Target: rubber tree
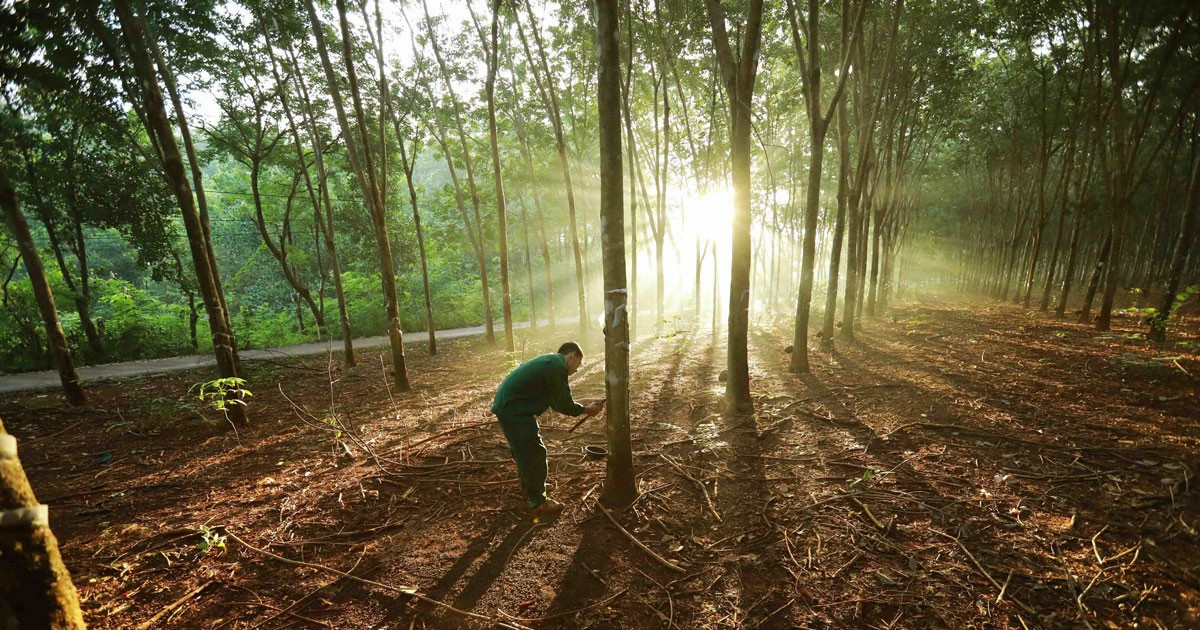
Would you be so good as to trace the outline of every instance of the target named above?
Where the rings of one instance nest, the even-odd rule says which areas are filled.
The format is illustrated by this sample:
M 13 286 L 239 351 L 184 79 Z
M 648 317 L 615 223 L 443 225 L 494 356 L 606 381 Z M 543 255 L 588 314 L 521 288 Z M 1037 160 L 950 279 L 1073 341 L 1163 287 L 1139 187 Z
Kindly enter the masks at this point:
M 800 285 L 797 303 L 792 352 L 788 369 L 794 373 L 809 372 L 809 366 L 807 345 L 816 251 L 816 233 L 820 204 L 821 176 L 825 136 L 845 88 L 851 56 L 852 45 L 845 45 L 836 88 L 826 111 L 822 113 L 821 94 L 821 70 L 819 36 L 819 24 L 820 8 L 818 0 L 808 0 L 808 17 L 804 24 L 803 43 L 797 15 L 796 0 L 787 0 L 787 15 L 800 72 L 810 130 L 810 161 L 808 175 Z M 853 25 L 855 39 L 861 26 L 865 4 L 860 4 Z M 850 2 L 843 0 L 843 13 L 848 14 Z M 849 28 L 850 22 L 844 19 L 844 28 Z M 840 249 L 840 238 L 835 241 Z
M 597 82 L 600 166 L 600 212 L 604 294 L 606 423 L 609 454 L 607 461 L 607 472 L 602 498 L 607 504 L 622 507 L 631 503 L 636 496 L 630 429 L 629 358 L 630 349 L 625 245 L 621 133 L 622 121 L 618 12 L 618 0 L 595 0 L 599 62 Z
M 222 378 L 239 378 L 233 336 L 218 287 L 216 269 L 209 257 L 209 240 L 197 209 L 188 178 L 184 170 L 182 157 L 165 110 L 162 95 L 147 46 L 144 22 L 136 17 L 128 0 L 113 0 L 135 74 L 141 87 L 140 94 L 149 125 L 146 132 L 155 138 L 160 147 L 165 175 L 179 204 L 187 236 L 200 291 L 205 304 L 219 373 Z M 247 421 L 244 401 L 239 399 L 226 405 L 229 420 L 236 425 L 245 425 Z
M 515 351 L 512 313 L 507 230 L 507 212 L 499 148 L 495 98 L 495 85 L 499 62 L 498 45 L 498 35 L 501 16 L 501 0 L 490 0 L 491 12 L 490 45 L 485 47 L 485 54 L 487 58 L 487 74 L 485 89 L 488 114 L 489 135 L 496 200 L 496 207 L 499 229 L 499 238 L 502 296 L 502 308 L 505 327 L 506 351 L 511 352 Z
M 1185 263 L 1196 235 L 1197 207 L 1200 203 L 1200 180 L 1200 153 L 1193 156 L 1191 171 L 1181 224 L 1173 249 L 1169 268 L 1160 305 L 1150 319 L 1149 338 L 1154 341 L 1165 341 L 1167 323 L 1173 311 L 1178 305 L 1179 300 L 1177 295 Z
M 327 187 L 324 176 L 325 172 L 321 141 L 314 122 L 307 114 L 309 110 L 306 88 L 302 88 L 306 122 L 309 123 L 310 139 L 313 146 L 313 164 L 317 170 L 319 184 L 315 185 L 304 154 L 301 130 L 290 103 L 287 88 L 284 82 L 265 21 L 260 16 L 258 20 L 263 39 L 264 48 L 270 61 L 270 65 L 281 107 L 286 117 L 297 156 L 297 161 L 301 168 L 314 214 L 314 222 L 324 242 L 329 258 L 334 280 L 345 361 L 347 365 L 354 365 L 352 338 L 342 282 L 340 263 L 332 235 L 332 222 L 326 223 L 322 211 L 322 201 L 329 203 Z M 297 71 L 296 78 L 299 83 L 303 81 Z
M 150 51 L 154 56 L 159 75 L 171 100 L 184 150 L 189 166 L 192 188 L 196 198 L 196 207 L 205 239 L 204 243 L 217 296 L 229 335 L 227 342 L 231 350 L 235 367 L 241 369 L 236 338 L 233 334 L 233 328 L 230 311 L 227 304 L 219 271 L 219 265 L 213 245 L 206 193 L 198 154 L 193 141 L 181 97 L 176 84 L 173 71 L 160 51 L 157 40 L 153 37 L 147 37 L 147 43 Z M 151 141 L 157 145 L 158 141 L 151 132 Z M 144 112 L 144 108 L 134 106 L 136 111 Z M 145 29 L 145 21 L 141 22 Z M 163 148 L 159 144 L 159 152 Z
M 47 506 L 39 503 L 29 483 L 18 456 L 16 439 L 5 431 L 4 423 L 0 420 L 0 512 L 4 517 L 0 530 L 0 558 L 4 558 L 0 578 L 0 618 L 7 628 L 43 628 L 51 630 L 85 629 L 78 597 L 69 572 L 63 563 L 56 538 L 49 527 Z M 11 190 L 4 175 L 0 173 L 5 190 Z
M 386 223 L 386 211 L 377 181 L 365 124 L 365 117 L 358 91 L 357 78 L 354 68 L 344 1 L 338 0 L 339 18 L 343 40 L 343 59 L 347 68 L 346 75 L 356 112 L 356 126 L 350 126 L 336 75 L 330 60 L 323 27 L 313 1 L 308 0 L 306 4 L 317 48 L 346 148 L 349 161 L 363 194 L 374 229 L 381 276 L 382 290 L 388 322 L 388 333 L 393 364 L 393 384 L 399 391 L 408 391 L 410 387 L 407 374 L 397 300 L 394 265 Z
M 559 160 L 565 185 L 567 200 L 569 236 L 575 260 L 580 335 L 582 343 L 586 343 L 590 324 L 586 309 L 586 287 L 583 256 L 578 235 L 575 195 L 571 177 L 565 138 L 556 85 L 549 64 L 538 26 L 529 3 L 524 3 L 531 31 L 538 50 L 538 60 L 541 64 L 535 64 L 533 56 L 518 18 L 517 22 L 518 30 L 527 59 L 531 67 L 544 103 L 552 123 Z
M 357 139 L 361 147 L 363 160 L 360 172 L 365 172 L 367 188 L 370 194 L 373 223 L 381 274 L 382 290 L 388 322 L 388 334 L 393 362 L 393 384 L 400 391 L 410 390 L 403 345 L 403 335 L 399 312 L 394 264 L 387 224 L 386 192 L 386 153 L 383 149 L 386 139 L 381 133 L 380 168 L 377 176 L 367 128 L 367 120 L 359 90 L 345 2 L 338 0 L 336 4 L 342 40 L 342 58 L 346 71 L 346 80 L 356 118 Z M 311 10 L 314 27 L 320 29 L 315 10 Z M 330 79 L 331 92 L 336 91 L 336 84 Z M 352 138 L 347 138 L 347 144 L 353 143 Z M 386 91 L 383 97 L 386 110 Z
M 524 165 L 537 220 L 537 227 L 545 277 L 545 286 L 547 294 L 546 304 L 549 327 L 554 328 L 556 324 L 554 290 L 553 285 L 554 281 L 548 241 L 545 229 L 545 221 L 542 205 L 542 195 L 543 187 L 535 173 L 527 132 L 528 124 L 520 106 L 524 100 L 517 79 L 515 69 L 510 50 L 505 46 L 506 59 L 510 73 L 510 87 L 513 94 L 511 115 Z M 531 327 L 536 327 L 536 319 L 533 313 L 533 297 L 531 288 Z M 523 217 L 526 211 L 523 205 Z
M 42 263 L 27 222 L 19 207 L 14 188 L 6 173 L 0 168 L 0 208 L 15 240 L 29 277 L 38 307 L 44 323 L 48 347 L 59 375 L 67 402 L 74 407 L 86 404 L 86 398 L 80 385 L 69 346 L 59 319 L 53 296 Z
M 438 354 L 438 336 L 433 324 L 433 296 L 430 290 L 430 265 L 425 249 L 425 229 L 421 227 L 421 211 L 416 201 L 416 186 L 413 182 L 413 171 L 416 167 L 416 156 L 420 147 L 414 130 L 414 137 L 411 141 L 404 138 L 395 107 L 391 107 L 391 121 L 396 131 L 396 145 L 400 147 L 400 165 L 404 172 L 404 181 L 408 186 L 408 203 L 413 206 L 413 225 L 416 230 L 416 247 L 421 255 L 421 288 L 425 290 L 425 327 L 430 337 L 430 355 Z M 404 145 L 407 141 L 414 154 L 408 155 L 408 149 Z
M 478 242 L 478 255 L 480 263 L 481 285 L 482 289 L 486 339 L 489 344 L 495 343 L 495 335 L 491 307 L 491 300 L 487 274 L 487 251 L 480 208 L 481 204 L 474 177 L 474 170 L 469 147 L 469 140 L 463 120 L 461 104 L 451 81 L 451 75 L 442 53 L 428 8 L 427 2 L 423 0 L 422 4 L 428 36 L 443 81 L 443 85 L 451 102 L 460 142 L 460 147 L 467 176 L 468 190 L 470 194 L 473 208 Z M 436 118 L 438 115 L 435 111 L 432 115 Z
M 750 389 L 748 359 L 748 335 L 752 255 L 751 242 L 751 156 L 752 104 L 761 40 L 763 0 L 749 0 L 744 27 L 739 38 L 741 45 L 740 57 L 731 48 L 727 31 L 725 10 L 719 0 L 705 0 L 715 52 L 729 102 L 731 124 L 730 151 L 733 191 L 732 250 L 730 254 L 731 275 L 730 279 L 727 352 L 728 380 L 726 390 L 727 409 L 732 413 L 749 412 L 753 407 Z

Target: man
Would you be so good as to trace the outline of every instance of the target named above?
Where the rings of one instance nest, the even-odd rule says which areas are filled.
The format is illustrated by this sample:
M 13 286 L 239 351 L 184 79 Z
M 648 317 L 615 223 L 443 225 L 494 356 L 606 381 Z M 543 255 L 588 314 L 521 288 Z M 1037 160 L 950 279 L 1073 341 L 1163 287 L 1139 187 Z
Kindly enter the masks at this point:
M 603 409 L 604 401 L 593 401 L 585 406 L 573 400 L 567 378 L 577 371 L 583 359 L 582 349 L 575 342 L 565 342 L 555 353 L 538 356 L 523 363 L 504 379 L 497 391 L 491 410 L 496 416 L 508 442 L 530 513 L 535 516 L 553 517 L 563 510 L 562 504 L 546 497 L 546 481 L 548 469 L 547 451 L 541 438 L 536 417 L 549 408 L 569 416 L 595 416 Z

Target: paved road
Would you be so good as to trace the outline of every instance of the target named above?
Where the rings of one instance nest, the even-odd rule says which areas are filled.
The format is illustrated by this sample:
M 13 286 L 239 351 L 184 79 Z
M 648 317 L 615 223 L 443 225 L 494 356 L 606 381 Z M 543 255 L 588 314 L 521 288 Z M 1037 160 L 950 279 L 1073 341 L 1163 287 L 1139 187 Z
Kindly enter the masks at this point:
M 77 371 L 81 382 L 98 380 L 137 377 L 215 366 L 215 358 L 213 354 L 181 356 L 80 367 Z M 58 372 L 52 370 L 0 376 L 0 394 L 61 387 Z M 243 361 L 307 356 L 323 354 L 329 351 L 329 342 L 315 342 L 304 344 L 266 349 L 242 350 L 239 355 Z M 437 339 L 445 339 L 483 334 L 485 330 L 483 326 L 436 331 Z M 388 342 L 386 335 L 353 340 L 355 350 L 385 346 Z M 425 332 L 412 332 L 405 335 L 405 344 L 427 343 L 428 336 Z M 515 322 L 514 329 L 527 328 L 529 322 Z M 340 351 L 342 347 L 341 341 L 334 340 L 334 351 Z M 504 329 L 501 324 L 494 328 L 499 336 Z M 561 319 L 559 323 L 571 323 Z

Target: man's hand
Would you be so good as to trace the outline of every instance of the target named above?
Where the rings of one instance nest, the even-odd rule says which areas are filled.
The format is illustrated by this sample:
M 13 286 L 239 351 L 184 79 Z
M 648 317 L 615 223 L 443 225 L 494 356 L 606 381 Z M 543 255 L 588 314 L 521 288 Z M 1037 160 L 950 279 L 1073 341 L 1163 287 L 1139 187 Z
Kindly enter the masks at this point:
M 585 406 L 582 415 L 589 417 L 597 415 L 602 411 L 605 403 L 603 399 L 594 401 Z
M 584 407 L 579 420 L 569 429 L 568 433 L 572 433 L 582 425 L 587 420 L 597 415 L 602 411 L 606 401 L 602 398 L 593 400 L 589 402 Z

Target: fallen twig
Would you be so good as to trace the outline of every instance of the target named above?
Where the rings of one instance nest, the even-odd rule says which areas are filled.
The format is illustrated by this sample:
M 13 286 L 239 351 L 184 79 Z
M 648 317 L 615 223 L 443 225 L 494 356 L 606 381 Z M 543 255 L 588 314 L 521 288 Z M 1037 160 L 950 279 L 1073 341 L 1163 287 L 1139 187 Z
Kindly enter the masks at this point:
M 611 513 L 599 500 L 596 504 L 609 520 L 628 538 L 636 545 L 660 563 L 674 571 L 681 573 L 686 573 L 686 570 L 661 556 L 642 543 L 620 524 Z
M 762 625 L 771 618 L 778 613 L 792 605 L 795 601 L 795 598 L 791 598 L 788 602 L 771 612 L 762 619 L 757 622 L 753 627 L 756 628 Z
M 996 603 L 998 604 L 1002 602 L 1007 588 L 1010 582 L 1013 572 L 1011 568 L 1001 589 L 999 594 L 996 599 Z
M 971 561 L 979 572 L 992 584 L 998 589 L 1003 591 L 1004 587 L 981 565 L 975 557 L 958 538 L 932 528 L 928 531 L 941 536 L 953 540 Z M 1013 597 L 1009 597 L 1011 601 L 1020 608 L 1036 618 L 1041 618 L 1036 610 Z
M 148 620 L 138 626 L 138 630 L 144 630 L 156 624 L 160 619 L 176 610 L 214 583 L 210 580 L 205 582 L 198 587 L 190 591 L 161 610 Z
M 295 607 L 306 601 L 320 591 L 333 585 L 343 578 L 338 576 L 332 580 L 316 588 L 266 619 L 251 627 L 251 630 L 255 630 L 265 625 L 271 621 L 285 614 L 296 614 L 291 612 Z M 359 565 L 366 552 L 365 545 L 362 552 L 348 573 L 352 573 Z
M 1096 543 L 1097 538 L 1108 528 L 1107 524 L 1099 530 L 1091 539 L 1091 544 L 1096 557 L 1099 564 L 1103 565 L 1104 561 L 1101 555 L 1098 550 Z
M 856 506 L 863 510 L 863 511 L 873 524 L 881 531 L 886 533 L 888 531 L 890 524 L 885 524 L 879 521 L 867 507 L 856 498 L 851 496 L 852 497 L 848 497 Z
M 343 571 L 322 565 L 308 562 L 289 559 L 249 544 L 231 531 L 226 530 L 228 536 L 245 547 L 258 553 L 284 563 L 323 570 L 363 584 L 375 586 L 387 590 L 409 596 L 415 599 L 439 606 L 460 615 L 496 624 L 513 630 L 514 626 L 504 624 L 493 618 L 460 609 L 440 601 L 418 593 L 416 587 L 399 587 L 355 576 Z
M 611 596 L 582 608 L 541 617 L 533 618 L 524 618 L 511 615 L 497 608 L 497 612 L 508 619 L 519 622 L 539 622 L 569 616 L 603 605 L 624 594 L 628 590 L 623 588 Z
M 480 422 L 462 426 L 447 430 L 430 436 L 407 446 L 408 449 L 412 449 L 415 447 L 440 437 L 456 432 L 474 428 L 482 427 L 493 423 L 493 421 L 488 421 Z
M 1078 588 L 1076 579 L 1070 570 L 1065 558 L 1060 552 L 1057 545 L 1052 545 L 1056 557 L 1062 566 L 1067 576 L 1067 582 L 1077 606 L 1081 620 L 1086 628 L 1093 630 L 1091 624 L 1087 621 L 1086 612 L 1082 605 L 1081 596 Z
M 718 521 L 722 521 L 722 517 L 717 511 L 714 505 L 706 487 L 703 482 L 687 473 L 684 469 L 669 456 L 664 453 L 660 453 L 660 456 L 680 474 L 694 483 L 701 489 L 707 505 L 714 516 Z

